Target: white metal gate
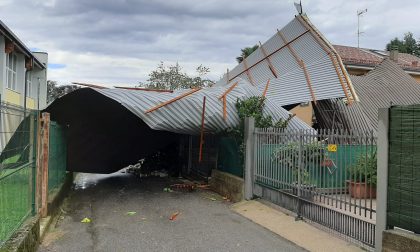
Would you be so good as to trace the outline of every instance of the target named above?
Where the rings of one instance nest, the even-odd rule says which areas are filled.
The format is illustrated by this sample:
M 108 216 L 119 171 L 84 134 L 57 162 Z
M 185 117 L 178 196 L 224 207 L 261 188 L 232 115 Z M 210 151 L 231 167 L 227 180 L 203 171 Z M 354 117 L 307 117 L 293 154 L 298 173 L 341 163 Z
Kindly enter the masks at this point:
M 303 218 L 342 236 L 367 248 L 373 248 L 375 244 L 376 194 L 376 138 L 372 132 L 347 132 L 331 130 L 321 130 L 317 132 L 313 130 L 303 130 L 253 129 L 248 127 L 251 131 L 246 138 L 247 144 L 246 155 L 253 155 L 246 158 L 246 172 L 252 181 L 251 187 L 252 197 L 261 197 L 295 213 L 298 219 Z

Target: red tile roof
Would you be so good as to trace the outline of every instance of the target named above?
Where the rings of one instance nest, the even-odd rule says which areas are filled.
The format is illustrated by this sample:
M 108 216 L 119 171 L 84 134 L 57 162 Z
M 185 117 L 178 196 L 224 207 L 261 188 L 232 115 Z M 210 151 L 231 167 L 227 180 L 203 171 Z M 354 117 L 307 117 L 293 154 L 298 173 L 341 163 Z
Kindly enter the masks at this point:
M 389 56 L 389 52 L 380 50 L 361 48 L 346 46 L 338 45 L 334 45 L 334 47 L 342 59 L 343 63 L 348 65 L 365 66 L 372 67 L 376 66 L 382 62 L 385 57 Z M 399 53 L 398 58 L 398 63 L 404 70 L 409 71 L 420 72 L 420 58 L 416 56 L 404 53 Z

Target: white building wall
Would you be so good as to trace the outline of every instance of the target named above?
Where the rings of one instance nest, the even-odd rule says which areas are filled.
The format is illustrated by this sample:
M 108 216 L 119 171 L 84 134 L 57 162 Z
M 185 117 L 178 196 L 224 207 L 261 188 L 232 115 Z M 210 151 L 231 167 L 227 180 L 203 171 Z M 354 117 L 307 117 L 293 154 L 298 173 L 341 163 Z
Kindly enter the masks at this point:
M 44 52 L 34 52 L 33 54 L 36 56 L 41 63 L 45 65 L 46 69 L 40 69 L 35 67 L 32 74 L 33 76 L 33 86 L 36 87 L 34 94 L 38 95 L 38 84 L 39 86 L 39 109 L 43 109 L 46 107 L 47 103 L 47 74 L 48 58 L 48 54 Z
M 4 92 L 4 88 L 6 85 L 6 66 L 5 68 L 6 60 L 6 54 L 4 50 L 5 47 L 5 42 L 4 37 L 0 35 L 0 95 L 2 100 L 3 98 Z M 3 50 L 1 50 L 2 48 Z

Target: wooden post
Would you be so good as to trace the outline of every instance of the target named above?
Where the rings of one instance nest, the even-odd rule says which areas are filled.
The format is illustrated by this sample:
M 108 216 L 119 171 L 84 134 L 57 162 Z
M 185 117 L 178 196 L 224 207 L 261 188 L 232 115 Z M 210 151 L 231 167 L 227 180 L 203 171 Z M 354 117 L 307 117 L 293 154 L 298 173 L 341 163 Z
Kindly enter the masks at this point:
M 42 113 L 42 118 L 43 124 L 42 122 L 41 149 L 41 163 L 40 161 L 41 167 L 42 176 L 41 193 L 41 217 L 46 217 L 48 212 L 47 206 L 48 204 L 48 175 L 49 147 L 50 113 Z

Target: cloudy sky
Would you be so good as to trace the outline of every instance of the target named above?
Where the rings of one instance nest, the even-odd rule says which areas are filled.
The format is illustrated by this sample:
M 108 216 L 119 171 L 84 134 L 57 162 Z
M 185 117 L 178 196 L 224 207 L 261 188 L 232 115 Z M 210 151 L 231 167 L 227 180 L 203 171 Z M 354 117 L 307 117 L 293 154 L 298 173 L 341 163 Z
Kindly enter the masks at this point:
M 227 69 L 235 67 L 235 58 L 240 53 L 240 49 L 268 39 L 275 31 L 288 23 L 296 13 L 292 0 L 147 0 L 0 0 L 0 17 L 30 49 L 48 51 L 50 64 L 49 69 L 49 78 L 63 84 L 75 81 L 94 83 L 134 85 L 139 81 L 147 80 L 148 74 L 161 60 L 168 64 L 178 61 L 186 72 L 193 74 L 196 67 L 201 64 L 211 68 L 211 79 L 218 79 Z M 386 43 L 393 37 L 402 37 L 405 32 L 412 31 L 416 38 L 420 38 L 420 0 L 406 0 L 398 3 L 388 0 L 303 0 L 304 10 L 315 25 L 332 43 L 353 46 L 357 46 L 357 10 L 367 8 L 368 12 L 361 20 L 361 28 L 365 32 L 361 40 L 361 46 L 370 48 L 383 49 Z

